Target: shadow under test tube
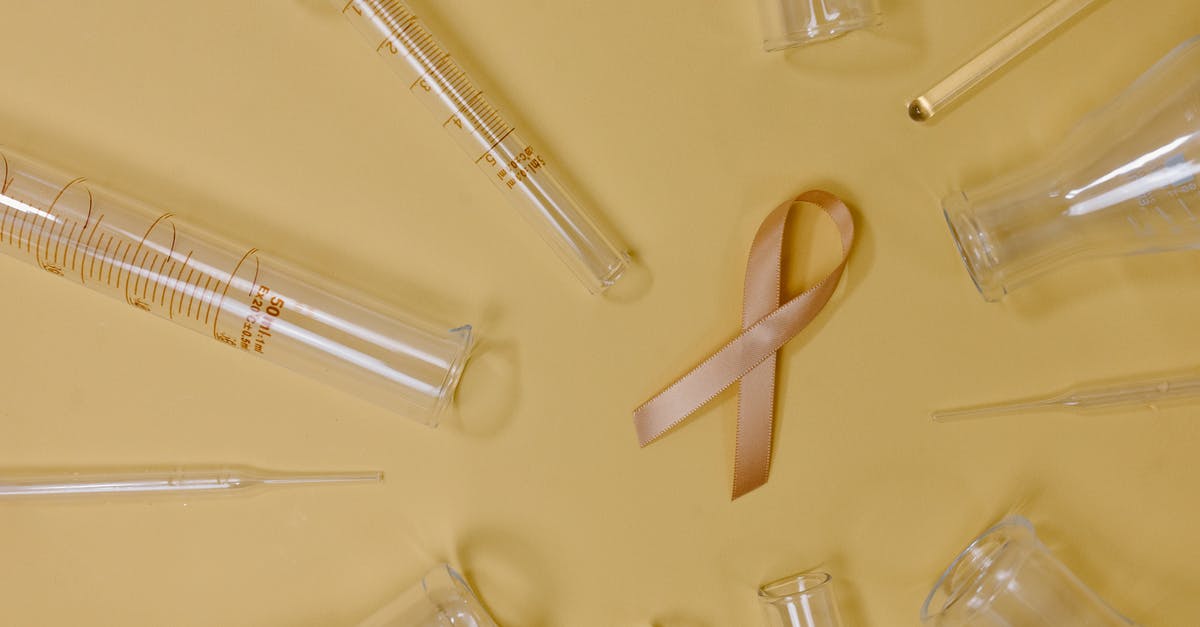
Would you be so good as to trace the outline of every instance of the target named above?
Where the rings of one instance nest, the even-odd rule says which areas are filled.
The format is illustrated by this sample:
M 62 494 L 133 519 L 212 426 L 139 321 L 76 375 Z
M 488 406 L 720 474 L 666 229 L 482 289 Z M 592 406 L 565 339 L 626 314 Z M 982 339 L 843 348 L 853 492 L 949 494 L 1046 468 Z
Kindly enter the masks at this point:
M 592 293 L 601 293 L 618 281 L 629 265 L 628 255 L 598 227 L 570 192 L 553 175 L 544 153 L 525 140 L 499 113 L 405 3 L 399 0 L 331 0 L 436 118 L 488 178 L 525 217 Z
M 437 414 L 450 402 L 470 348 L 470 326 L 448 331 L 405 318 L 360 294 L 336 289 L 332 282 L 289 266 L 252 248 L 205 232 L 164 213 L 4 149 L 0 153 L 0 252 L 34 263 L 44 271 L 121 300 L 132 307 L 172 321 L 237 349 L 311 376 L 431 426 L 436 424 Z

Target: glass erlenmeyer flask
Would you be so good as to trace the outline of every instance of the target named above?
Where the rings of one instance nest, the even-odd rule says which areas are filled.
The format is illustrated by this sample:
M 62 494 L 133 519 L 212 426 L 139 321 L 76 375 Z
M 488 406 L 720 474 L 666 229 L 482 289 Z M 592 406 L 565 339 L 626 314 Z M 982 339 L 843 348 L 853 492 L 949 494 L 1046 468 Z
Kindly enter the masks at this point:
M 1059 561 L 1037 538 L 1032 524 L 1022 517 L 1012 516 L 996 525 L 975 540 L 956 558 L 937 583 L 922 607 L 922 621 L 933 627 L 1128 627 L 1136 625 L 1113 610 Z
M 433 569 L 416 585 L 362 623 L 358 627 L 498 627 L 484 608 L 462 576 L 450 567 L 443 564 Z
M 1107 106 L 1083 120 L 1052 154 L 1021 171 L 970 192 L 953 192 L 944 204 L 946 218 L 969 272 L 986 300 L 994 301 L 1029 279 L 1068 263 L 1084 258 L 1200 248 L 1200 195 L 1196 175 L 1200 170 L 1200 35 L 1180 45 Z
M 841 627 L 841 620 L 833 588 L 832 576 L 825 573 L 807 573 L 789 577 L 764 585 L 759 591 L 758 596 L 766 617 L 766 627 Z

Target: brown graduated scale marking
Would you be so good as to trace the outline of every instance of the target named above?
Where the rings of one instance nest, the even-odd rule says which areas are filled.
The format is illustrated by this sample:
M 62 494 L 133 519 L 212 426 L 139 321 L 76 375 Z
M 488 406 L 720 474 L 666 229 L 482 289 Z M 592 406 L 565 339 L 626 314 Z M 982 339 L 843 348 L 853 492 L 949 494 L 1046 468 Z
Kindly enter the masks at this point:
M 86 286 L 86 280 L 83 271 L 83 267 L 88 261 L 88 257 L 91 256 L 91 268 L 94 268 L 95 260 L 95 250 L 91 248 L 91 243 L 97 231 L 105 216 L 102 214 L 93 226 L 91 232 L 88 237 L 86 242 L 82 245 L 86 250 L 84 254 L 84 263 L 79 264 L 81 283 Z M 78 253 L 79 246 L 76 246 L 76 253 Z M 87 276 L 92 276 L 90 269 Z M 89 218 L 90 216 L 90 208 L 89 210 Z
M 105 283 L 111 285 L 111 270 L 115 260 L 110 258 L 108 253 L 113 244 L 116 240 L 116 237 L 110 235 L 109 239 L 101 255 L 100 260 L 99 278 L 107 276 Z M 107 275 L 105 272 L 105 263 L 109 264 Z
M 127 242 L 123 242 L 118 245 L 117 253 L 120 253 L 120 245 L 126 245 L 124 253 L 119 255 L 121 258 L 119 266 L 117 268 L 117 278 L 115 286 L 118 290 L 121 288 L 122 275 L 124 273 L 126 290 L 128 290 L 130 268 L 132 267 L 132 262 L 129 258 L 129 254 L 133 249 L 133 245 Z
M 162 257 L 162 262 L 155 273 L 154 290 L 151 296 L 152 301 L 158 300 L 160 305 L 164 303 L 159 298 L 159 288 L 163 286 L 163 294 L 165 299 L 164 271 L 168 262 L 172 260 L 174 253 L 174 247 L 175 243 L 173 238 L 172 244 L 167 255 Z
M 477 159 L 475 161 L 477 164 L 486 157 L 501 143 L 510 135 L 515 131 L 515 129 L 511 129 L 497 140 Z
M 143 272 L 139 271 L 144 269 L 144 266 L 149 259 L 151 251 L 148 250 L 144 251 L 135 251 L 132 260 L 130 267 L 126 271 L 126 292 L 127 296 L 131 292 L 136 295 L 144 277 Z M 142 254 L 142 262 L 138 261 L 138 254 Z M 127 302 L 130 302 L 127 297 Z
M 2 178 L 0 178 L 0 193 L 7 193 L 9 187 L 14 182 L 14 178 L 9 176 L 9 165 L 6 156 L 0 153 L 0 160 L 2 160 L 4 168 L 4 173 Z
M 213 319 L 213 337 L 220 341 L 220 335 L 217 330 L 219 322 L 220 316 L 223 310 L 223 304 L 228 292 L 229 288 L 244 262 L 252 255 L 257 252 L 257 248 L 252 247 L 242 257 L 231 272 L 216 306 L 217 312 Z
M 168 310 L 172 320 L 175 312 L 176 314 L 175 303 L 178 296 L 182 305 L 182 296 L 178 286 L 182 280 L 183 269 L 188 268 L 193 252 L 189 252 L 185 259 L 179 267 L 179 271 L 175 279 L 170 281 L 171 298 Z
M 67 252 L 63 245 L 63 241 L 68 241 L 67 248 L 69 250 L 69 236 L 67 233 L 67 228 L 68 222 L 71 226 L 71 234 L 78 227 L 78 223 L 73 220 L 69 220 L 63 219 L 60 224 L 57 235 L 51 235 L 54 242 L 54 250 L 50 258 L 53 263 L 66 267 L 66 255 L 60 260 L 60 252 Z
M 430 92 L 435 88 L 449 99 L 468 124 L 474 127 L 472 130 L 488 140 L 499 143 L 501 137 L 512 129 L 486 100 L 481 92 L 471 84 L 466 74 L 453 60 L 452 55 L 442 49 L 416 16 L 394 1 L 380 2 L 363 1 L 365 6 L 387 26 L 389 36 L 376 48 L 381 51 L 386 44 L 394 55 L 404 51 L 405 56 L 413 58 L 423 71 L 409 87 L 410 91 L 419 86 L 425 91 Z M 394 39 L 400 46 L 391 45 Z M 356 6 L 355 12 L 363 14 Z M 453 118 L 442 125 L 452 123 Z
M 197 270 L 194 267 L 190 268 L 184 284 L 184 294 L 181 298 L 180 303 L 180 312 L 190 317 L 193 303 L 194 303 L 194 292 L 197 286 L 191 282 Z M 185 298 L 187 301 L 186 313 L 185 313 L 184 304 Z
M 34 253 L 35 260 L 41 265 L 42 253 L 42 235 L 45 231 L 46 223 L 50 221 L 53 216 L 53 212 L 57 203 L 63 196 L 69 188 L 76 184 L 84 181 L 85 177 L 79 177 L 69 182 L 59 190 L 54 198 L 42 216 L 42 221 L 41 226 L 36 237 L 36 245 Z M 62 220 L 54 220 L 54 222 L 59 222 Z M 52 226 L 51 231 L 54 231 Z
M 175 229 L 175 222 L 167 222 L 170 227 L 170 246 L 167 250 L 167 256 L 162 258 L 162 263 L 158 265 L 158 270 L 155 275 L 154 288 L 154 295 L 151 295 L 150 300 L 154 300 L 158 299 L 158 287 L 163 286 L 163 276 L 162 271 L 167 268 L 167 262 L 172 261 L 175 256 L 175 244 L 179 239 L 179 229 Z M 157 301 L 161 306 L 167 298 L 167 290 L 164 286 L 162 294 L 162 299 Z M 146 295 L 144 290 L 141 295 Z
M 105 235 L 104 233 L 101 233 L 99 239 L 97 240 L 95 249 L 90 250 L 90 259 L 88 271 L 88 277 L 96 279 L 95 270 L 96 263 L 99 257 L 98 251 Z M 95 227 L 93 230 L 93 236 L 95 233 Z
M 9 165 L 6 156 L 0 153 L 0 160 L 2 160 L 4 168 L 4 173 L 2 178 L 0 178 L 0 193 L 7 194 L 8 190 L 14 179 L 9 176 Z M 0 219 L 0 243 L 2 243 L 4 234 L 3 224 L 6 220 L 11 209 L 6 203 L 4 210 L 4 214 Z
M 173 215 L 167 211 L 161 215 L 151 223 L 139 241 L 134 254 L 135 263 L 137 256 L 145 245 L 147 239 L 156 227 L 165 220 L 169 220 Z M 130 304 L 134 304 L 130 297 L 129 282 L 128 275 L 130 270 L 128 266 L 122 269 L 126 272 L 125 293 L 125 299 Z M 137 286 L 135 280 L 134 291 L 136 292 Z M 120 279 L 118 279 L 118 287 L 120 287 Z M 136 281 L 140 281 L 140 275 Z
M 203 289 L 200 285 L 202 279 L 206 279 L 209 275 L 201 269 L 195 276 L 194 286 L 190 292 L 188 308 L 186 313 L 188 317 L 194 317 L 198 322 L 200 319 L 200 315 L 203 305 Z M 193 308 L 195 308 L 195 316 L 193 316 Z
M 58 262 L 58 256 L 61 246 L 61 236 L 69 220 L 63 219 L 58 219 L 56 223 L 50 227 L 47 239 L 47 244 L 44 250 L 46 261 L 52 264 Z M 56 227 L 59 232 L 57 236 L 55 234 Z M 51 243 L 53 243 L 53 249 L 51 249 Z
M 80 231 L 79 237 L 75 240 L 70 267 L 73 270 L 78 267 L 77 261 L 79 249 L 84 235 L 90 222 L 94 208 L 94 198 L 90 189 L 85 188 L 88 194 L 88 211 Z M 83 278 L 81 271 L 81 282 Z
M 30 252 L 32 248 L 28 237 L 25 237 L 25 228 L 26 226 L 30 227 L 31 232 L 35 223 L 30 219 L 29 214 L 24 211 L 17 211 L 17 213 L 20 217 L 20 228 L 17 232 L 17 246 L 20 250 L 20 245 L 25 244 L 25 252 Z
M 126 242 L 117 240 L 115 235 L 113 241 L 118 242 L 109 261 L 109 265 L 106 277 L 106 283 L 113 286 L 113 271 L 117 269 L 117 278 L 115 287 L 119 289 L 120 285 L 121 267 L 125 262 L 124 256 L 128 253 L 131 245 Z M 122 246 L 125 246 L 124 255 L 122 253 Z
M 73 271 L 75 268 L 73 261 L 69 264 L 67 260 L 70 253 L 70 242 L 64 250 L 63 258 L 62 260 L 64 267 L 68 267 Z M 76 230 L 80 226 L 78 222 L 73 222 L 71 228 L 66 237 L 68 242 L 72 241 Z
M 207 326 L 208 322 L 209 322 L 214 300 L 215 292 L 212 291 L 212 282 L 215 278 L 209 275 L 206 280 L 203 300 L 206 304 L 203 323 Z M 199 308 L 197 311 L 197 317 L 199 320 Z

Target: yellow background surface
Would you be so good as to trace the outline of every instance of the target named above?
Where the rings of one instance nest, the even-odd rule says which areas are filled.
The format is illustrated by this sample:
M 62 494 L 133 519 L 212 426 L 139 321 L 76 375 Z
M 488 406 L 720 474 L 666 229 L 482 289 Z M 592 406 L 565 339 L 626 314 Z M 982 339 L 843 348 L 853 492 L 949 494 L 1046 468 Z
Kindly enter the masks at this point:
M 413 7 L 599 214 L 628 242 L 653 283 L 628 303 L 589 296 L 347 24 L 322 0 L 6 2 L 2 4 L 0 140 L 440 321 L 475 324 L 482 340 L 460 390 L 460 413 L 436 432 L 13 261 L 2 260 L 0 466 L 48 468 L 226 462 L 289 469 L 384 469 L 384 486 L 284 490 L 251 498 L 0 504 L 0 623 L 7 625 L 353 627 L 440 560 L 460 566 L 505 627 L 751 627 L 760 624 L 754 589 L 767 580 L 815 567 L 834 573 L 848 625 L 913 625 L 929 585 L 970 538 L 1011 510 L 1029 515 L 1054 551 L 1109 601 L 1145 625 L 1180 626 L 1199 622 L 1200 556 L 1196 407 L 1096 416 L 1038 415 L 953 425 L 931 424 L 930 409 L 1055 389 L 1075 381 L 1194 365 L 1200 340 L 1195 253 L 1094 263 L 1061 272 L 996 305 L 983 302 L 962 269 L 940 214 L 939 198 L 1030 161 L 1200 26 L 1200 5 L 1191 0 L 1110 0 L 1055 38 L 936 125 L 920 127 L 905 117 L 906 100 L 1042 4 L 1037 0 L 884 0 L 885 26 L 787 54 L 762 53 L 757 8 L 751 0 L 618 2 L 594 0 L 412 0 Z M 845 283 L 824 316 L 781 354 L 776 455 L 770 484 L 736 503 L 728 502 L 735 397 L 726 393 L 671 437 L 640 451 L 629 412 L 736 332 L 745 255 L 757 223 L 779 202 L 812 186 L 844 194 L 862 230 Z M 830 226 L 810 218 L 794 236 L 791 288 L 825 274 L 838 252 Z

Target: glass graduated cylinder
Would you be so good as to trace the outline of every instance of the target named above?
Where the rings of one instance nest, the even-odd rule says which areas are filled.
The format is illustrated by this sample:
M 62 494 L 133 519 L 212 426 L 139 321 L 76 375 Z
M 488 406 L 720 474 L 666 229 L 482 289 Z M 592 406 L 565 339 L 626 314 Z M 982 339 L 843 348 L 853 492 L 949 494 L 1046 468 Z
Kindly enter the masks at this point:
M 3 148 L 0 152 L 0 252 L 32 263 L 50 275 L 65 279 L 118 299 L 133 307 L 201 333 L 244 353 L 254 355 L 325 382 L 430 425 L 451 399 L 469 350 L 470 327 L 446 331 L 429 324 L 406 319 L 362 295 L 337 289 L 331 282 L 264 255 L 254 248 L 211 234 L 166 214 Z
M 545 153 L 532 145 L 503 117 L 403 1 L 396 0 L 330 0 L 377 51 L 484 174 L 521 213 L 592 293 L 601 293 L 616 282 L 626 270 L 629 260 L 624 250 L 603 232 L 553 173 Z

